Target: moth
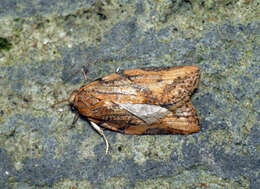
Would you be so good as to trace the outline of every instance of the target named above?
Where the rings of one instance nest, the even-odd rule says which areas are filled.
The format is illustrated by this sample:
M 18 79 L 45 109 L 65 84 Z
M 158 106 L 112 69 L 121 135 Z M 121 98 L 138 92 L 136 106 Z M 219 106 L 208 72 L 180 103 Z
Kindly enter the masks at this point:
M 155 67 L 121 70 L 89 83 L 85 84 L 78 89 L 71 92 L 69 98 L 59 102 L 68 101 L 70 105 L 74 107 L 81 115 L 86 117 L 97 132 L 102 135 L 106 143 L 106 154 L 108 151 L 109 145 L 101 127 L 107 129 L 126 134 L 144 135 L 145 134 L 187 134 L 200 131 L 199 118 L 196 110 L 190 100 L 190 96 L 198 86 L 199 78 L 199 67 L 190 65 L 192 66 L 160 67 Z M 78 116 L 75 116 L 73 123 L 77 120 Z

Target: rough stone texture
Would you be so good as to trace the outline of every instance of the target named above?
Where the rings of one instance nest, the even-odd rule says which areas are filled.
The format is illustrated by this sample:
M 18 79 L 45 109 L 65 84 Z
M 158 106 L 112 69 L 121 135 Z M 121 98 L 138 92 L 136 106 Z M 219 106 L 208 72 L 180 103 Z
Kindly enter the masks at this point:
M 101 1 L 42 0 L 36 1 L 1 0 L 0 7 L 0 158 L 0 188 L 148 188 L 259 188 L 260 182 L 260 71 L 260 46 L 259 42 L 260 24 L 256 11 L 260 9 L 259 1 L 249 0 L 197 1 L 151 1 L 141 0 L 125 1 L 121 0 Z M 119 69 L 155 66 L 189 65 L 198 65 L 201 69 L 201 79 L 199 87 L 192 99 L 201 117 L 202 128 L 200 132 L 192 135 L 142 136 L 129 136 L 109 131 L 105 133 L 111 145 L 110 154 L 104 155 L 105 146 L 101 137 L 93 130 L 83 118 L 78 121 L 75 128 L 68 129 L 73 119 L 73 114 L 68 106 L 60 105 L 53 109 L 49 105 L 67 96 L 70 92 L 82 85 L 84 79 L 79 70 L 84 66 L 88 71 L 88 82 Z

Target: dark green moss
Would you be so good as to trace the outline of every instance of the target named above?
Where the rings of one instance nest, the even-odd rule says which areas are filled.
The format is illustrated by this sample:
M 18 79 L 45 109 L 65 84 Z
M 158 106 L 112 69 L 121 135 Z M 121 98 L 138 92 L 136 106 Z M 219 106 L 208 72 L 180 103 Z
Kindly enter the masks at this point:
M 0 52 L 3 50 L 10 50 L 12 45 L 9 41 L 5 38 L 0 37 Z

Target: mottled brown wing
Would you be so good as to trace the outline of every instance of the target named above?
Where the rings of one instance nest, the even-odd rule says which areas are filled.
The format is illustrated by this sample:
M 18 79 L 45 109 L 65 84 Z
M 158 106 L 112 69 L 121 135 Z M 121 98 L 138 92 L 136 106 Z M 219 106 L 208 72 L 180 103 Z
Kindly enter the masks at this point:
M 147 120 L 140 119 L 141 114 L 138 110 L 139 116 L 129 112 L 128 116 L 123 114 L 124 118 L 120 119 L 121 116 L 118 116 L 119 121 L 111 120 L 98 120 L 91 118 L 89 119 L 103 127 L 119 132 L 127 134 L 187 134 L 200 131 L 199 122 L 199 117 L 196 111 L 190 101 L 184 105 L 176 110 L 175 112 L 167 111 L 167 114 L 163 111 L 156 115 L 156 120 L 153 116 L 145 118 Z M 148 105 L 144 105 L 144 109 L 145 108 L 149 109 Z M 130 119 L 124 119 L 128 117 Z
M 118 73 L 112 74 L 97 80 L 80 88 L 75 98 L 73 105 L 78 109 L 79 113 L 85 116 L 90 120 L 106 128 L 120 132 L 130 134 L 149 134 L 172 133 L 189 133 L 199 131 L 198 118 L 195 110 L 189 100 L 191 94 L 198 84 L 199 74 L 199 69 L 195 66 L 183 66 L 181 67 L 157 68 L 125 70 Z M 150 112 L 146 113 L 149 108 Z
M 178 67 L 156 68 L 150 68 L 136 69 L 124 70 L 117 73 L 114 73 L 99 79 L 81 88 L 81 90 L 84 90 L 89 93 L 94 97 L 98 99 L 108 100 L 112 100 L 113 102 L 124 103 L 130 102 L 138 104 L 157 104 L 163 106 L 173 105 L 179 107 L 190 99 L 190 96 L 194 90 L 198 86 L 199 74 L 199 68 L 196 66 L 176 66 Z

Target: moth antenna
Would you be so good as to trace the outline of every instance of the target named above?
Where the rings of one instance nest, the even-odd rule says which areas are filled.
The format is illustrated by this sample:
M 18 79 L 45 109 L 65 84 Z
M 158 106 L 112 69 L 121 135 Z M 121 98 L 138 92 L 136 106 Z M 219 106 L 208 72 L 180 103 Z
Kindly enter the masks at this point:
M 88 71 L 88 70 L 84 64 L 81 69 L 78 69 L 72 73 L 66 78 L 64 79 L 64 83 L 65 82 L 71 79 L 73 76 L 81 71 L 83 72 L 84 78 L 86 81 L 87 79 L 86 75 Z
M 90 121 L 90 122 L 92 126 L 103 138 L 106 144 L 106 153 L 104 154 L 108 154 L 109 148 L 109 144 L 104 134 L 102 129 L 96 124 L 95 123 Z
M 65 82 L 71 79 L 75 74 L 79 72 L 79 70 L 77 70 L 75 71 L 66 78 L 64 79 L 64 83 Z
M 69 99 L 69 98 L 65 99 L 64 99 L 56 103 L 51 105 L 52 109 L 53 108 L 57 105 L 70 100 Z

